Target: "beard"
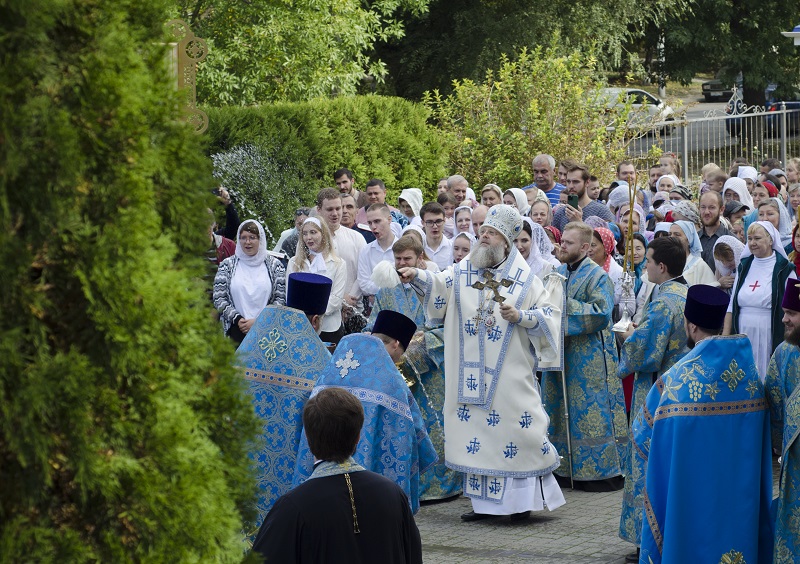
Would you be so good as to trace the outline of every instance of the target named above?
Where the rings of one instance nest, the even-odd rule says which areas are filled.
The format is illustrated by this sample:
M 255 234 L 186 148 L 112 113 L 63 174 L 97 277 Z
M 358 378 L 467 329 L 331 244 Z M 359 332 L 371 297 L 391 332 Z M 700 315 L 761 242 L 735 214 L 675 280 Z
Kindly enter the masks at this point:
M 686 344 L 688 348 L 688 349 L 693 350 L 691 349 L 695 348 L 696 344 L 695 340 L 688 336 L 687 337 Z
M 559 260 L 564 264 L 571 265 L 588 255 L 583 255 L 580 250 L 570 253 L 560 250 L 559 251 L 556 257 Z
M 790 344 L 794 346 L 800 346 L 800 327 L 796 327 L 790 330 L 785 330 L 785 341 Z
M 472 249 L 469 260 L 472 264 L 478 268 L 485 268 L 494 266 L 502 262 L 505 257 L 505 247 L 500 245 L 494 246 L 484 246 L 479 244 L 473 251 Z

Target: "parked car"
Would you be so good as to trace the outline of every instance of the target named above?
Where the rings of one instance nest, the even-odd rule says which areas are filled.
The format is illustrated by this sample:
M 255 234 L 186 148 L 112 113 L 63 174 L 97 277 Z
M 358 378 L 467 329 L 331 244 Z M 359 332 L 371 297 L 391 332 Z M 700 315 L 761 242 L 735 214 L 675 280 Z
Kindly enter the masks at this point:
M 735 79 L 733 84 L 729 85 L 723 82 L 721 77 L 725 73 L 724 69 L 717 72 L 714 79 L 702 83 L 701 87 L 704 98 L 706 102 L 720 101 L 724 101 L 728 100 L 732 97 L 734 92 L 733 87 L 735 85 L 740 91 L 743 83 L 742 74 L 740 71 Z
M 624 108 L 629 101 L 632 107 L 628 117 L 628 126 L 633 127 L 674 120 L 674 110 L 661 99 L 643 90 L 627 88 L 602 88 L 599 97 L 610 111 L 615 108 Z M 663 133 L 669 133 L 672 127 L 663 127 Z
M 771 83 L 765 90 L 766 104 L 764 108 L 766 114 L 756 115 L 747 115 L 756 112 L 748 112 L 743 103 L 740 91 L 736 91 L 726 106 L 725 113 L 733 117 L 726 118 L 726 129 L 731 136 L 739 136 L 743 127 L 746 127 L 747 120 L 763 119 L 765 134 L 770 137 L 778 136 L 780 132 L 780 115 L 776 113 L 780 110 L 782 105 L 791 112 L 786 114 L 787 131 L 788 135 L 800 133 L 800 90 L 795 89 L 792 95 L 782 100 L 778 100 L 774 95 L 777 85 Z

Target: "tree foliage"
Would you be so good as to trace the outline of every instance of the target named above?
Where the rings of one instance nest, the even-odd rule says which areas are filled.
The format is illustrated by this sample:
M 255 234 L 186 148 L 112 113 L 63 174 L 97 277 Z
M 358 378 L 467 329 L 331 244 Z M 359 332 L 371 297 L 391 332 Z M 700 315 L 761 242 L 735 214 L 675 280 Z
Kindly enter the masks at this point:
M 656 66 L 656 71 L 687 84 L 697 72 L 713 68 L 722 69 L 725 82 L 732 85 L 738 72 L 743 72 L 744 100 L 747 105 L 764 105 L 764 89 L 770 83 L 777 83 L 781 88 L 780 94 L 785 94 L 798 82 L 800 66 L 800 50 L 779 32 L 790 30 L 800 21 L 800 4 L 794 0 L 698 0 L 693 3 L 691 11 L 670 16 L 663 27 L 665 55 L 663 65 Z M 649 35 L 648 49 L 655 52 L 659 29 Z
M 625 126 L 629 106 L 621 111 L 608 112 L 604 101 L 599 98 L 597 89 L 600 85 L 595 78 L 595 59 L 576 53 L 560 58 L 553 47 L 529 52 L 523 49 L 514 62 L 503 56 L 498 72 L 489 71 L 484 82 L 476 83 L 470 80 L 455 81 L 453 93 L 445 97 L 437 92 L 426 95 L 425 102 L 431 107 L 434 118 L 450 142 L 450 162 L 457 172 L 465 176 L 472 185 L 479 186 L 489 182 L 496 183 L 502 187 L 523 186 L 532 182 L 531 158 L 540 153 L 552 154 L 556 159 L 570 157 L 587 164 L 592 172 L 602 180 L 610 180 L 615 164 L 624 158 L 627 140 Z
M 374 43 L 400 37 L 404 34 L 402 14 L 421 14 L 426 10 L 429 0 L 377 0 L 373 2 L 354 0 L 273 0 L 254 2 L 239 0 L 178 0 L 179 13 L 191 26 L 196 35 L 208 40 L 210 48 L 208 58 L 199 65 L 198 98 L 204 103 L 216 105 L 249 105 L 262 102 L 306 100 L 322 96 L 354 94 L 359 84 L 367 77 L 381 82 L 386 74 L 385 64 L 373 57 Z
M 215 162 L 214 173 L 236 197 L 245 214 L 261 219 L 274 234 L 290 226 L 293 208 L 313 203 L 319 189 L 333 185 L 333 172 L 343 166 L 353 171 L 357 186 L 362 188 L 368 179 L 375 177 L 384 180 L 388 191 L 387 202 L 394 202 L 402 187 L 420 187 L 431 199 L 435 194 L 436 181 L 447 171 L 447 149 L 439 132 L 428 121 L 431 112 L 423 105 L 396 98 L 376 96 L 358 96 L 293 103 L 280 103 L 248 108 L 232 107 L 209 108 L 209 124 L 210 151 Z
M 688 0 L 556 0 L 546 2 L 531 2 L 527 0 L 465 0 L 456 4 L 447 0 L 432 0 L 428 13 L 406 23 L 406 36 L 379 46 L 378 56 L 388 64 L 390 78 L 387 82 L 391 93 L 418 100 L 425 91 L 436 89 L 443 93 L 450 93 L 453 79 L 480 80 L 502 55 L 512 56 L 523 48 L 548 47 L 555 43 L 559 47 L 557 55 L 565 55 L 575 50 L 594 53 L 599 69 L 613 69 L 634 64 L 639 53 L 630 50 L 631 43 L 645 35 L 651 25 L 661 25 L 669 14 L 682 13 L 689 4 Z
M 0 503 L 0 561 L 9 562 L 241 561 L 243 522 L 254 518 L 254 481 L 246 453 L 257 424 L 238 375 L 231 367 L 232 351 L 213 320 L 203 280 L 207 266 L 210 169 L 196 135 L 180 119 L 179 102 L 164 64 L 166 6 L 159 0 L 32 0 L 0 4 L 0 42 L 4 64 L 0 68 L 0 286 Z

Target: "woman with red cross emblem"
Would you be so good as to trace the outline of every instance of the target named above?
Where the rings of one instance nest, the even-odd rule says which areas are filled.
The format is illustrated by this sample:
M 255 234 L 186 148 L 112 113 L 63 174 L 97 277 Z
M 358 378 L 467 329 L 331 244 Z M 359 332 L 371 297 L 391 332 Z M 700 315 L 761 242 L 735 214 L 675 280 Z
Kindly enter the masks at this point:
M 782 321 L 783 313 L 780 305 L 782 301 L 787 278 L 796 278 L 794 266 L 787 258 L 778 231 L 769 221 L 757 221 L 750 225 L 747 234 L 747 244 L 742 253 L 725 322 L 724 334 L 746 334 L 751 342 L 757 369 L 763 383 L 771 356 L 778 344 L 783 341 L 784 330 Z

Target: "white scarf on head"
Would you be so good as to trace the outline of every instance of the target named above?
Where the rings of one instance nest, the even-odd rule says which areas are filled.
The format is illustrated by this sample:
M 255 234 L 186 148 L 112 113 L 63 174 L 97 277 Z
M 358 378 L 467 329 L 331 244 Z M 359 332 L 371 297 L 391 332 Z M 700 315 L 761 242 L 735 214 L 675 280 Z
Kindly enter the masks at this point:
M 244 319 L 252 319 L 257 317 L 267 304 L 272 290 L 272 283 L 265 262 L 268 257 L 265 233 L 262 225 L 254 220 L 247 220 L 240 225 L 238 233 L 235 255 L 239 260 L 230 283 L 230 291 L 234 306 Z M 259 234 L 259 245 L 256 254 L 252 256 L 245 254 L 240 241 L 243 228 L 250 223 L 256 224 Z
M 323 275 L 327 275 L 327 267 L 325 263 L 325 258 L 322 252 L 316 252 L 308 248 L 309 262 L 310 266 L 308 271 L 311 273 Z M 320 220 L 314 217 L 309 217 L 304 221 L 303 226 L 308 223 L 312 223 L 318 227 L 322 233 L 322 228 Z M 302 228 L 301 230 L 301 238 L 302 236 Z

